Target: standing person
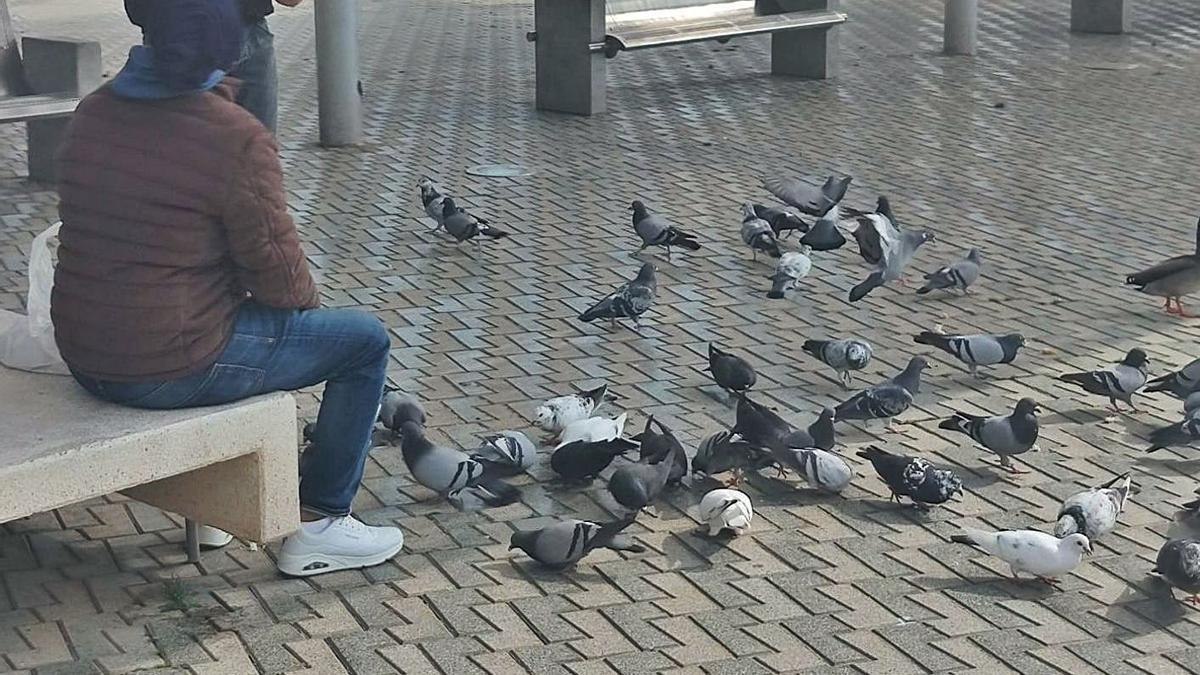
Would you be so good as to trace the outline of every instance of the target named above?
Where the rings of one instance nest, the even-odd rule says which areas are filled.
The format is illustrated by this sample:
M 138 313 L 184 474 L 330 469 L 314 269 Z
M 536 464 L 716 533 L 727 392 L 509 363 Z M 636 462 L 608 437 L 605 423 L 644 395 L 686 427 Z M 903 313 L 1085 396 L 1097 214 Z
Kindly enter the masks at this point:
M 142 8 L 146 45 L 134 47 L 120 73 L 79 103 L 59 152 L 60 244 L 50 307 L 57 345 L 77 381 L 94 396 L 134 408 L 171 409 L 221 404 L 272 391 L 292 390 L 327 383 L 300 480 L 301 527 L 283 543 L 276 563 L 285 574 L 302 576 L 380 564 L 398 553 L 404 542 L 399 527 L 369 527 L 351 516 L 351 503 L 360 483 L 386 375 L 391 339 L 380 321 L 364 311 L 319 308 L 319 296 L 287 207 L 275 137 L 235 100 L 225 73 L 241 56 L 244 25 L 235 0 L 155 0 Z

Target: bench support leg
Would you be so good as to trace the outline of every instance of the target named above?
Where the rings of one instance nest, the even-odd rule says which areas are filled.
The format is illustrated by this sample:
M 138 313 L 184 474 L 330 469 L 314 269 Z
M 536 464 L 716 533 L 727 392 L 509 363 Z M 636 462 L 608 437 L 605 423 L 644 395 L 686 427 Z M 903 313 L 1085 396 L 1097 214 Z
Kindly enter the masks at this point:
M 27 121 L 27 168 L 31 180 L 52 183 L 56 182 L 55 157 L 70 120 L 68 117 L 46 119 Z
M 826 79 L 836 76 L 838 41 L 838 26 L 822 30 L 795 30 L 772 33 L 771 66 L 771 74 L 811 79 Z
M 199 523 L 191 519 L 185 519 L 185 547 L 188 563 L 198 563 L 200 559 Z
M 603 52 L 589 52 L 588 44 L 602 42 L 605 34 L 605 0 L 535 0 L 535 22 L 536 108 L 544 110 L 586 115 L 601 113 L 606 110 L 606 59 Z
M 1129 31 L 1131 24 L 1132 0 L 1071 0 L 1071 19 L 1070 28 L 1071 32 L 1086 33 L 1119 34 Z
M 978 0 L 945 0 L 944 7 L 944 42 L 943 53 L 947 55 L 975 55 L 977 39 L 977 20 Z

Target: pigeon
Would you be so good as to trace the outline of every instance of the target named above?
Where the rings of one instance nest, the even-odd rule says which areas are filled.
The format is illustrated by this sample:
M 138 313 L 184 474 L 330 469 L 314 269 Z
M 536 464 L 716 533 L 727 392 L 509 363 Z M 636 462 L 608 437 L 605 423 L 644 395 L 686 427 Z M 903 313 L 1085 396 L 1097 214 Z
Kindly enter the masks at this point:
M 813 264 L 808 254 L 811 249 L 807 246 L 802 246 L 800 251 L 783 253 L 778 262 L 774 274 L 769 277 L 772 281 L 772 287 L 766 294 L 769 299 L 783 299 L 786 292 L 795 288 L 799 281 L 808 275 Z
M 826 407 L 821 412 L 816 420 L 806 429 L 792 431 L 783 437 L 778 447 L 793 449 L 804 448 L 817 448 L 828 451 L 833 449 L 836 442 L 835 428 L 834 423 L 835 411 L 831 408 Z
M 923 357 L 918 356 L 912 358 L 904 371 L 892 379 L 858 393 L 835 408 L 835 421 L 884 419 L 890 430 L 892 418 L 905 412 L 912 405 L 915 394 L 919 393 L 921 371 L 929 365 Z
M 1172 587 L 1190 594 L 1184 601 L 1194 605 L 1200 605 L 1200 540 L 1189 538 L 1168 540 L 1160 549 L 1156 559 L 1156 564 L 1152 571 L 1157 574 Z
M 559 476 L 568 481 L 590 480 L 596 477 L 609 466 L 616 457 L 624 454 L 637 447 L 636 443 L 631 440 L 622 438 L 615 438 L 597 441 L 578 440 L 560 445 L 553 452 L 550 462 L 551 467 Z
M 817 219 L 807 233 L 801 237 L 800 243 L 816 251 L 828 251 L 837 249 L 844 245 L 847 240 L 838 228 L 838 222 L 840 211 L 838 205 L 834 204 L 825 214 Z
M 1131 475 L 1125 472 L 1102 485 L 1073 495 L 1067 498 L 1060 509 L 1054 529 L 1054 536 L 1062 538 L 1075 533 L 1083 533 L 1092 543 L 1115 528 L 1118 516 L 1122 511 L 1131 489 Z
M 682 231 L 664 218 L 649 211 L 642 201 L 633 201 L 629 209 L 634 212 L 632 218 L 634 230 L 641 240 L 642 245 L 637 254 L 651 246 L 660 246 L 666 248 L 668 261 L 671 257 L 671 247 L 674 246 L 692 251 L 700 250 L 701 246 L 692 234 Z
M 1036 415 L 1039 406 L 1030 398 L 1022 398 L 1017 404 L 1012 414 L 1007 416 L 979 416 L 956 411 L 953 416 L 941 422 L 939 428 L 958 432 L 966 435 L 989 451 L 999 456 L 1000 467 L 1011 473 L 1026 473 L 1026 471 L 1018 469 L 1012 464 L 1011 458 L 1035 448 L 1039 433 L 1039 427 Z
M 559 436 L 560 445 L 580 440 L 589 442 L 611 440 L 622 437 L 624 426 L 628 417 L 628 413 L 623 413 L 615 418 L 593 417 L 575 421 L 565 426 Z
M 748 531 L 753 519 L 753 508 L 749 496 L 739 490 L 729 489 L 714 489 L 704 495 L 699 505 L 699 520 L 708 526 L 708 536 L 714 537 L 727 530 L 738 536 Z
M 1149 361 L 1145 352 L 1138 348 L 1130 349 L 1123 361 L 1110 369 L 1066 374 L 1059 377 L 1061 381 L 1077 384 L 1086 392 L 1105 396 L 1109 398 L 1112 410 L 1121 412 L 1116 400 L 1125 401 L 1135 411 L 1139 411 L 1132 400 L 1133 395 L 1147 383 L 1147 368 Z
M 501 431 L 501 432 L 483 437 L 481 446 L 469 453 L 472 458 L 487 465 L 521 471 L 525 470 L 531 467 L 536 459 L 537 453 L 536 445 L 523 433 L 518 431 Z
M 810 225 L 798 216 L 780 209 L 756 203 L 752 205 L 755 213 L 760 218 L 768 222 L 777 238 L 784 237 L 793 232 L 805 233 L 810 229 Z
M 551 398 L 538 407 L 535 414 L 535 422 L 540 429 L 552 433 L 558 433 L 569 423 L 589 418 L 595 409 L 605 402 L 615 400 L 616 395 L 609 393 L 607 383 L 593 389 L 568 395 Z
M 965 529 L 962 534 L 951 535 L 951 541 L 974 546 L 1009 563 L 1014 580 L 1018 578 L 1020 573 L 1027 573 L 1050 585 L 1057 587 L 1057 578 L 1073 571 L 1080 563 L 1084 554 L 1092 552 L 1091 543 L 1085 535 L 1078 533 L 1071 534 L 1061 539 L 1046 533 L 1032 530 L 1020 530 L 993 532 L 970 529 Z
M 472 215 L 462 208 L 457 207 L 453 199 L 446 196 L 443 200 L 443 225 L 448 233 L 460 244 L 465 241 L 475 239 L 477 248 L 481 249 L 479 235 L 494 239 L 499 239 L 509 236 L 509 234 L 491 225 L 488 221 Z
M 925 275 L 926 283 L 915 292 L 919 295 L 923 295 L 938 289 L 960 289 L 964 295 L 968 294 L 968 288 L 978 280 L 981 270 L 981 260 L 979 250 L 971 247 L 965 258 L 951 263 Z
M 1126 285 L 1133 286 L 1140 292 L 1165 299 L 1164 309 L 1170 314 L 1187 317 L 1181 302 L 1181 297 L 1200 291 L 1200 222 L 1198 222 L 1196 232 L 1196 247 L 1194 253 L 1173 257 L 1147 269 L 1128 275 Z M 1175 298 L 1176 308 L 1171 307 L 1171 298 Z
M 1180 510 L 1174 515 L 1174 520 L 1185 523 L 1194 528 L 1200 524 L 1200 486 L 1193 492 L 1198 498 L 1182 504 Z
M 777 198 L 805 214 L 818 217 L 823 216 L 844 197 L 852 180 L 851 176 L 830 175 L 819 188 L 814 184 L 792 178 L 768 177 L 763 180 L 763 186 Z
M 815 447 L 789 448 L 773 451 L 773 455 L 784 468 L 795 470 L 801 476 L 813 487 L 821 491 L 833 494 L 840 493 L 849 485 L 854 475 L 849 465 L 837 454 Z
M 1196 359 L 1184 366 L 1179 370 L 1150 380 L 1145 388 L 1146 393 L 1164 392 L 1181 399 L 1186 399 L 1193 393 L 1200 390 L 1200 359 Z
M 377 420 L 395 436 L 399 434 L 402 424 L 406 421 L 411 421 L 421 426 L 426 425 L 426 415 L 420 403 L 413 397 L 394 388 L 388 387 L 384 391 L 380 404 Z
M 585 323 L 600 319 L 609 319 L 613 328 L 615 328 L 617 319 L 626 318 L 633 319 L 635 330 L 640 329 L 640 317 L 649 309 L 655 298 L 657 290 L 656 270 L 653 264 L 645 262 L 634 279 L 622 285 L 577 317 Z
M 668 484 L 678 484 L 689 472 L 687 455 L 682 445 L 670 429 L 650 415 L 647 419 L 644 431 L 630 439 L 639 443 L 639 460 L 654 464 L 670 457 L 674 463 L 668 477 Z M 654 431 L 653 427 L 658 427 L 658 432 Z
M 611 476 L 608 483 L 608 490 L 618 504 L 634 512 L 650 506 L 661 494 L 677 464 L 674 454 L 683 451 L 681 446 L 672 449 L 655 463 L 647 461 L 629 464 L 619 467 Z
M 886 196 L 879 196 L 875 212 L 861 212 L 847 208 L 846 214 L 855 218 L 856 224 L 853 234 L 859 247 L 861 257 L 870 265 L 879 265 L 884 260 L 884 250 L 892 248 L 899 237 L 899 231 Z
M 933 346 L 953 356 L 968 366 L 972 376 L 979 377 L 978 367 L 1010 363 L 1015 359 L 1020 348 L 1025 345 L 1025 338 L 1019 334 L 994 335 L 988 334 L 966 335 L 944 335 L 930 331 L 923 331 L 914 337 L 915 343 Z
M 1186 446 L 1200 440 L 1200 397 L 1187 399 L 1190 406 L 1185 404 L 1184 416 L 1183 421 L 1155 429 L 1150 433 L 1149 438 L 1151 445 L 1146 452 L 1154 452 L 1161 449 L 1178 446 Z
M 803 351 L 807 352 L 836 371 L 842 384 L 843 388 L 848 388 L 852 380 L 852 371 L 861 370 L 869 364 L 873 354 L 873 350 L 870 344 L 863 340 L 855 338 L 846 338 L 830 340 L 805 340 L 802 346 Z
M 700 443 L 691 463 L 693 473 L 700 473 L 710 476 L 733 471 L 733 477 L 727 484 L 735 485 L 739 483 L 744 472 L 751 470 L 758 470 L 773 464 L 771 456 L 762 449 L 754 446 L 747 442 L 737 433 L 730 431 L 721 431 L 708 436 Z
M 426 438 L 423 427 L 414 421 L 404 421 L 401 427 L 402 440 L 401 447 L 403 459 L 416 482 L 442 495 L 447 495 L 465 488 L 479 486 L 483 491 L 474 494 L 474 498 L 485 500 L 489 506 L 499 506 L 514 503 L 520 496 L 518 489 L 486 474 L 484 465 L 458 450 L 434 445 Z
M 729 394 L 731 401 L 735 394 L 743 394 L 751 389 L 755 383 L 757 378 L 755 371 L 748 361 L 739 356 L 721 350 L 710 342 L 708 353 L 708 366 L 705 370 L 710 372 L 715 383 Z
M 863 281 L 852 288 L 849 295 L 850 303 L 856 302 L 866 296 L 872 291 L 888 282 L 899 280 L 918 249 L 925 243 L 934 240 L 934 235 L 927 231 L 915 231 L 907 230 L 899 233 L 896 241 L 882 241 L 881 259 L 876 269 Z
M 777 414 L 765 406 L 751 400 L 748 396 L 744 395 L 738 398 L 735 426 L 730 430 L 752 446 L 765 449 L 779 448 L 784 447 L 783 439 L 793 432 L 793 428 Z
M 434 221 L 435 225 L 430 232 L 435 232 L 444 227 L 444 197 L 439 191 L 435 183 L 429 177 L 424 177 L 419 181 L 418 186 L 423 207 L 427 215 Z
M 509 550 L 520 549 L 540 564 L 550 569 L 559 570 L 572 566 L 593 551 L 600 548 L 637 553 L 645 552 L 645 548 L 633 542 L 620 533 L 635 521 L 632 517 L 624 520 L 602 524 L 576 519 L 563 519 L 541 529 L 518 531 L 511 534 Z
M 892 494 L 891 498 L 899 502 L 901 497 L 908 496 L 916 507 L 926 509 L 931 505 L 942 504 L 956 494 L 961 496 L 963 492 L 961 479 L 956 476 L 949 470 L 938 468 L 921 458 L 891 454 L 876 446 L 870 446 L 857 452 L 857 456 L 868 459 L 877 473 L 888 486 Z
M 446 494 L 447 501 L 461 511 L 470 512 L 476 512 L 492 506 L 500 506 L 515 502 L 519 498 L 520 494 L 517 488 L 500 481 L 483 481 L 454 490 Z
M 753 204 L 746 202 L 742 208 L 743 220 L 741 226 L 741 237 L 744 243 L 751 248 L 754 260 L 756 260 L 758 251 L 762 251 L 775 258 L 779 258 L 781 254 L 774 232 L 769 223 L 756 215 Z

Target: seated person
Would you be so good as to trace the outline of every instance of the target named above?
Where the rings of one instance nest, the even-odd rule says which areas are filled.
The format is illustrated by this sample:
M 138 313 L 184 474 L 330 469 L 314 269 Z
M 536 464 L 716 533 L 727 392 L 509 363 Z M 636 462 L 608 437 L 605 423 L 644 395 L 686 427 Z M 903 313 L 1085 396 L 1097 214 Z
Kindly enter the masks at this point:
M 237 82 L 224 74 L 240 55 L 243 25 L 235 0 L 156 0 L 145 14 L 145 45 L 134 47 L 125 66 L 110 82 L 81 101 L 60 151 L 59 184 L 61 232 L 51 310 L 58 347 L 78 382 L 95 396 L 126 406 L 161 409 L 216 405 L 260 394 L 327 383 L 300 480 L 301 526 L 281 547 L 277 566 L 286 574 L 300 576 L 380 564 L 401 550 L 404 534 L 396 527 L 368 527 L 351 516 L 351 502 L 360 482 L 385 381 L 391 339 L 381 321 L 362 311 L 319 308 L 319 298 L 287 206 L 273 133 L 234 101 Z

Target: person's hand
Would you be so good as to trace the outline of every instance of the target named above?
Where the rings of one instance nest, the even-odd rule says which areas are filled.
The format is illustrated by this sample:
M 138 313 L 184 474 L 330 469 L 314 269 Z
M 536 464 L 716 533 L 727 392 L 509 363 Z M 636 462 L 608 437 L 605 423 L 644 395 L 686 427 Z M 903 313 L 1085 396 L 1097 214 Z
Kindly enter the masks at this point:
M 288 7 L 295 7 L 299 5 L 303 0 L 275 0 L 279 4 Z

